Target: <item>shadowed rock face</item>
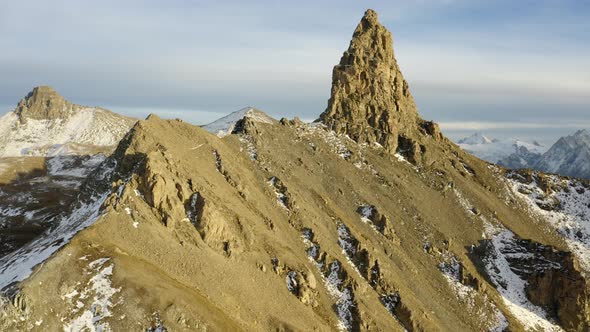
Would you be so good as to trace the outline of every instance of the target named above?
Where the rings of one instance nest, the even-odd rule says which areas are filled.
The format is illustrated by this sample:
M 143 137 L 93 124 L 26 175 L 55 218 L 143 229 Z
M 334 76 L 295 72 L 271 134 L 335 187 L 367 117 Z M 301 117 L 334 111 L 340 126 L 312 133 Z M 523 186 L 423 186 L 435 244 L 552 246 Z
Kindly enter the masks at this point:
M 527 278 L 528 284 L 526 289 L 527 295 L 531 302 L 544 308 L 551 317 L 558 320 L 561 326 L 570 331 L 586 331 L 590 328 L 588 320 L 588 291 L 585 281 L 581 275 L 576 269 L 573 257 L 568 253 L 562 257 L 560 269 L 548 269 L 541 271 L 536 271 Z
M 395 151 L 398 146 L 398 138 L 400 134 L 406 135 L 417 130 L 418 115 L 417 110 L 407 84 L 399 68 L 394 56 L 392 34 L 378 22 L 377 15 L 375 11 L 368 9 L 355 30 L 348 50 L 344 52 L 339 64 L 334 67 L 331 94 L 326 111 L 320 115 L 320 120 L 330 128 L 339 133 L 345 133 L 358 143 L 368 143 L 377 142 L 390 151 Z
M 72 104 L 65 99 L 49 86 L 40 86 L 34 88 L 28 95 L 19 102 L 15 111 L 18 116 L 21 123 L 25 123 L 28 118 L 37 120 L 67 118 L 71 114 L 72 108 Z

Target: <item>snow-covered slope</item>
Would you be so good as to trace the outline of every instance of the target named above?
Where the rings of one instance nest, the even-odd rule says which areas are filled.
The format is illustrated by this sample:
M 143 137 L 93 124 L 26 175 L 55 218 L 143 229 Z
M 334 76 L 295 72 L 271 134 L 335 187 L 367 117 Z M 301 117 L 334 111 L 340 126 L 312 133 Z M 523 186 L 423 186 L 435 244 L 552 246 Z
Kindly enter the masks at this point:
M 41 156 L 70 155 L 89 155 L 112 149 L 127 132 L 136 120 L 109 111 L 101 108 L 81 106 L 69 102 L 49 86 L 40 86 L 35 88 L 22 99 L 13 111 L 9 112 L 0 118 L 0 157 Z
M 14 112 L 9 112 L 0 118 L 0 157 L 33 156 L 48 156 L 78 154 L 83 154 L 91 147 L 101 148 L 108 147 L 114 147 L 129 129 L 135 120 L 98 108 L 81 108 L 70 117 L 66 119 L 28 119 L 25 124 L 19 121 L 19 116 Z
M 218 135 L 216 136 L 222 137 L 232 133 L 237 123 L 245 117 L 247 117 L 252 120 L 256 122 L 269 123 L 273 123 L 273 121 L 276 121 L 263 112 L 255 108 L 251 107 L 245 107 L 206 125 L 203 126 L 203 128 L 212 133 Z
M 0 118 L 0 257 L 21 247 L 54 225 L 56 215 L 72 204 L 78 201 L 77 197 L 82 184 L 98 166 L 114 149 L 124 135 L 129 131 L 135 120 L 100 108 L 88 107 L 73 104 L 66 100 L 51 88 L 46 86 L 35 88 L 21 100 L 13 111 L 6 114 Z
M 586 178 L 590 178 L 590 132 L 587 130 L 580 130 L 570 136 L 562 137 L 544 154 L 535 165 L 535 168 L 546 172 L 555 173 L 562 175 Z
M 514 172 L 509 173 L 507 177 L 509 186 L 514 194 L 525 203 L 524 210 L 533 216 L 543 219 L 552 228 L 562 236 L 570 249 L 577 257 L 582 267 L 586 272 L 590 272 L 590 182 L 576 179 L 568 179 L 553 175 L 546 175 L 536 171 L 529 174 Z
M 536 161 L 547 148 L 536 142 L 528 142 L 517 139 L 496 139 L 488 138 L 480 133 L 476 133 L 472 135 L 456 142 L 464 150 L 484 160 L 494 163 L 498 163 L 503 166 L 510 168 L 520 168 L 529 167 L 536 162 Z
M 101 171 L 93 173 L 93 178 L 89 179 L 95 184 L 86 188 L 87 192 L 83 192 L 77 204 L 67 213 L 62 213 L 52 218 L 55 219 L 54 226 L 50 228 L 41 236 L 10 254 L 0 258 L 0 289 L 7 290 L 5 289 L 29 276 L 34 266 L 44 261 L 56 251 L 66 244 L 77 232 L 93 223 L 99 217 L 99 210 L 106 197 L 108 185 L 101 183 L 110 176 L 116 164 L 111 160 L 106 160 Z

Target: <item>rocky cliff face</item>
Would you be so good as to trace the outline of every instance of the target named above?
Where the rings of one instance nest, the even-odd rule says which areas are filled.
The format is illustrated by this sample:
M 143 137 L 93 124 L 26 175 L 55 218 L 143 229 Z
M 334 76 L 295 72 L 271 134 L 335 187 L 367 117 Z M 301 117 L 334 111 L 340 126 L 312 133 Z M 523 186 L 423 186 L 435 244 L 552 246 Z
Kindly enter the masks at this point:
M 401 72 L 394 55 L 392 34 L 378 22 L 377 13 L 372 10 L 367 10 L 354 32 L 349 48 L 344 53 L 339 64 L 334 67 L 333 72 L 331 95 L 326 111 L 320 115 L 320 120 L 335 132 L 347 135 L 358 143 L 379 143 L 392 153 L 400 149 L 405 150 L 412 147 L 408 140 L 417 140 L 420 135 L 426 133 L 436 136 L 441 135 L 436 125 L 420 119 L 408 85 Z

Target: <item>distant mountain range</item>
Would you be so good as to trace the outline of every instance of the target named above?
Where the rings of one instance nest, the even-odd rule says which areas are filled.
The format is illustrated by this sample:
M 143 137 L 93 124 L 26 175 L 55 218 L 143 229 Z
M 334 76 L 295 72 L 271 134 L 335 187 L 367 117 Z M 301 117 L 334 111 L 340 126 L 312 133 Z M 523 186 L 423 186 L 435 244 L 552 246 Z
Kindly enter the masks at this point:
M 471 153 L 484 160 L 512 169 L 529 168 L 562 175 L 583 178 L 590 178 L 590 132 L 586 130 L 579 130 L 572 135 L 561 138 L 548 149 L 536 141 L 528 142 L 517 139 L 499 139 L 487 137 L 480 133 L 476 133 L 470 136 L 457 141 L 458 145 L 467 152 Z
M 587 130 L 580 130 L 572 135 L 560 138 L 537 162 L 534 167 L 542 171 L 575 177 L 590 178 L 590 132 Z

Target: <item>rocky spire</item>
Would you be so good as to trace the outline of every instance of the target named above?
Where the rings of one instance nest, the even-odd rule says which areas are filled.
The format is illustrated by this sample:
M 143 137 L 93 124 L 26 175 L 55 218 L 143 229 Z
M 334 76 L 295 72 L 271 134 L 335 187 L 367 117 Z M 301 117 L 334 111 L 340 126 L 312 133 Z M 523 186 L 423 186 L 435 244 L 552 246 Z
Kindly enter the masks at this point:
M 386 28 L 379 23 L 376 12 L 370 9 L 365 12 L 353 35 L 348 50 L 344 52 L 339 64 L 334 67 L 333 72 L 331 94 L 327 109 L 320 116 L 320 120 L 330 128 L 338 133 L 346 134 L 359 143 L 378 142 L 390 151 L 395 151 L 398 147 L 399 135 L 410 136 L 412 132 L 418 131 L 418 122 L 422 122 L 418 117 L 416 108 L 407 83 L 404 79 L 394 56 L 392 35 Z
M 15 111 L 18 116 L 21 123 L 26 123 L 27 119 L 37 119 L 35 120 L 66 118 L 71 114 L 72 108 L 72 104 L 65 99 L 49 86 L 37 86 L 30 93 L 19 102 Z

